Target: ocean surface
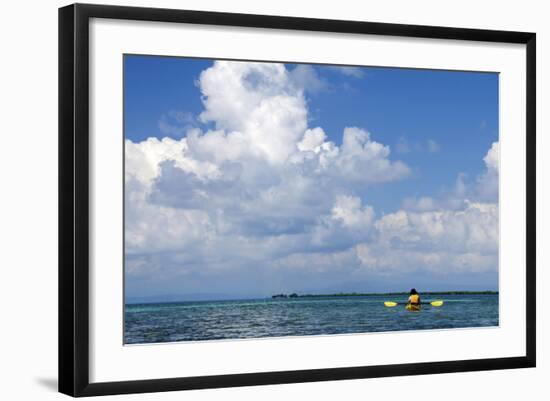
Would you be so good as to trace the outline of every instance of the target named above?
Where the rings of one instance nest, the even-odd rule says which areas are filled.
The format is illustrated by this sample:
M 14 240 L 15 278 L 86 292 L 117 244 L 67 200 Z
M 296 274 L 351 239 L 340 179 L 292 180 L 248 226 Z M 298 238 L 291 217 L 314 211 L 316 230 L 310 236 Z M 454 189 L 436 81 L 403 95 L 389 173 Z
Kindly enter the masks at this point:
M 441 307 L 423 306 L 420 312 L 406 311 L 403 304 L 390 309 L 382 305 L 384 301 L 406 302 L 406 296 L 369 296 L 241 300 L 135 304 L 125 305 L 125 344 L 133 344 L 226 339 L 319 335 L 409 330 L 462 328 L 472 327 L 499 326 L 498 294 L 479 295 L 453 295 L 423 296 L 422 302 L 441 299 L 446 303 Z

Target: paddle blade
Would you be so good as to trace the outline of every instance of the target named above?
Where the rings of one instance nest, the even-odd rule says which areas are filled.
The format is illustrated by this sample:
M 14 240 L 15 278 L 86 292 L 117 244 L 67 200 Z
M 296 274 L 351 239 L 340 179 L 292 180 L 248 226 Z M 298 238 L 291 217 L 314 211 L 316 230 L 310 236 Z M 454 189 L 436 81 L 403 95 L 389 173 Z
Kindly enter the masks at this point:
M 397 303 L 395 302 L 389 301 L 385 301 L 384 304 L 387 307 L 393 307 L 397 306 Z
M 431 305 L 435 307 L 439 307 L 443 305 L 444 303 L 444 301 L 440 300 L 436 300 L 438 301 L 434 301 L 430 302 Z

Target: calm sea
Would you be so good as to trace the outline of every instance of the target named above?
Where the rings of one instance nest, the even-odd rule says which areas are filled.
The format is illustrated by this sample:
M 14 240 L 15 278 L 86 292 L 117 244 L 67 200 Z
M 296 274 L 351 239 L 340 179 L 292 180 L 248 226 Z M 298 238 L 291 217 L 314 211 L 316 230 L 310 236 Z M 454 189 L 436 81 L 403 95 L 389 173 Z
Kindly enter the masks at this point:
M 389 309 L 382 304 L 386 300 L 405 302 L 406 296 L 377 296 L 325 298 L 271 299 L 131 304 L 125 306 L 125 343 L 129 344 L 247 338 L 294 336 L 410 330 L 499 326 L 498 294 L 486 295 L 449 295 L 434 297 L 424 296 L 423 301 L 442 299 L 446 302 L 442 307 L 423 306 L 421 312 L 408 312 L 402 305 Z

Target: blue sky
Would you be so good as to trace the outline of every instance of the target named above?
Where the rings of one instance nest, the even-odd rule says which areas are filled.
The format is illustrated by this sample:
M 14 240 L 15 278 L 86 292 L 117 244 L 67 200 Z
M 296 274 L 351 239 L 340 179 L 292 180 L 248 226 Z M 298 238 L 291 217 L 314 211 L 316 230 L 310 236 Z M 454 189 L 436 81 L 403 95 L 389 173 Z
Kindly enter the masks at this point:
M 401 212 L 410 214 L 409 219 L 428 219 L 449 212 L 449 225 L 454 227 L 453 213 L 464 212 L 467 203 L 497 204 L 497 196 L 489 190 L 497 181 L 498 167 L 491 163 L 498 141 L 498 74 L 368 67 L 338 68 L 330 66 L 285 64 L 277 70 L 252 67 L 242 69 L 243 63 L 214 65 L 212 60 L 148 56 L 124 56 L 124 133 L 127 143 L 127 170 L 129 157 L 136 161 L 126 178 L 126 190 L 143 183 L 142 197 L 164 213 L 167 206 L 184 215 L 185 224 L 190 224 L 186 214 L 198 208 L 182 201 L 187 191 L 204 194 L 219 176 L 206 178 L 206 172 L 189 166 L 202 163 L 213 171 L 219 167 L 240 166 L 235 171 L 250 168 L 287 178 L 292 173 L 275 166 L 299 156 L 293 154 L 262 155 L 261 150 L 245 157 L 241 150 L 221 162 L 219 154 L 230 149 L 229 142 L 207 155 L 204 145 L 213 146 L 211 138 L 221 135 L 227 142 L 234 131 L 244 138 L 272 138 L 282 132 L 297 143 L 307 129 L 322 128 L 322 141 L 342 150 L 345 128 L 359 129 L 348 133 L 348 138 L 358 138 L 365 150 L 386 146 L 388 152 L 359 156 L 363 164 L 345 166 L 352 158 L 334 163 L 347 174 L 326 170 L 339 189 L 327 196 L 325 207 L 318 210 L 339 219 L 342 225 L 332 234 L 350 236 L 338 249 L 339 253 L 363 247 L 377 253 L 377 259 L 384 267 L 382 252 L 392 253 L 389 243 L 400 243 L 394 254 L 409 248 L 403 244 L 412 239 L 399 232 L 385 245 L 381 245 L 383 217 Z M 226 261 L 235 264 L 234 277 L 244 285 L 232 285 L 239 290 L 225 289 L 220 283 L 227 282 L 229 273 L 212 268 L 206 278 L 198 266 L 208 264 L 202 255 L 191 261 L 181 255 L 190 245 L 183 239 L 168 238 L 169 245 L 158 245 L 158 239 L 127 244 L 127 260 L 141 260 L 136 274 L 126 273 L 131 296 L 154 296 L 171 293 L 212 293 L 239 296 L 261 296 L 273 291 L 316 290 L 298 281 L 313 282 L 320 289 L 330 289 L 336 273 L 324 272 L 326 279 L 312 280 L 313 272 L 292 270 L 291 265 L 263 272 L 259 276 L 282 275 L 280 287 L 254 286 L 254 280 L 240 280 L 239 274 L 251 276 L 249 268 L 240 264 L 238 255 L 227 256 Z M 436 267 L 426 268 L 419 266 L 416 273 L 391 271 L 397 280 L 424 283 L 432 289 L 450 289 L 453 283 L 461 283 L 462 288 L 496 288 L 496 270 L 472 266 L 464 271 L 432 272 Z M 306 205 L 297 203 L 295 208 L 272 222 L 264 210 L 255 217 L 271 228 L 261 234 L 273 241 L 291 233 L 279 227 L 286 224 L 301 235 L 308 231 L 309 245 L 323 223 L 318 216 L 297 216 L 296 211 Z M 369 267 L 363 272 L 354 271 L 371 291 L 400 289 L 390 274 Z M 346 219 L 338 214 L 338 201 L 361 212 L 365 222 L 372 225 L 371 231 L 348 227 L 343 235 Z M 202 213 L 209 216 L 233 209 L 243 201 L 227 189 L 218 195 L 219 184 L 210 195 L 224 197 L 223 206 L 211 204 Z M 251 241 L 259 240 L 247 237 L 256 203 L 247 209 L 245 230 L 241 213 L 230 218 L 237 234 Z M 126 216 L 127 228 L 137 238 L 154 237 L 154 233 L 135 233 L 131 227 L 145 227 L 137 211 Z M 469 238 L 463 241 L 471 248 L 452 251 L 464 258 L 473 258 L 473 250 L 484 258 L 495 251 L 478 249 Z M 340 185 L 349 178 L 351 168 L 366 168 L 371 178 Z M 299 250 L 276 251 L 267 264 L 299 257 Z M 415 252 L 434 253 L 443 246 L 435 239 L 430 243 L 417 243 Z M 287 99 L 258 120 L 262 105 L 278 96 Z M 306 247 L 308 255 L 327 255 L 334 250 L 328 240 L 324 246 Z M 155 177 L 137 178 L 155 154 Z M 284 116 L 279 130 L 261 124 L 277 113 Z M 323 150 L 313 148 L 299 153 L 302 158 L 308 151 L 321 161 Z M 241 99 L 257 111 L 233 109 Z M 149 138 L 168 138 L 174 139 L 169 143 L 144 143 Z M 170 268 L 164 269 L 160 254 L 171 254 Z M 323 177 L 297 174 L 310 184 Z M 135 156 L 129 156 L 128 143 L 137 144 Z M 263 199 L 269 188 L 261 186 L 257 195 Z M 196 277 L 193 285 L 171 285 L 178 282 L 190 283 L 189 277 Z M 177 151 L 186 154 L 181 160 L 169 155 Z M 251 132 L 251 120 L 262 132 Z M 349 286 L 348 279 L 341 278 L 341 287 Z M 176 253 L 184 262 L 173 264 Z M 216 285 L 203 285 L 201 280 L 211 280 Z M 255 142 L 259 149 L 266 149 L 265 143 Z M 461 231 L 470 229 L 461 221 Z M 158 266 L 148 272 L 145 265 Z M 231 93 L 243 93 L 232 100 Z M 140 157 L 149 161 L 138 165 Z M 371 207 L 373 218 L 366 219 Z M 358 198 L 358 207 L 351 199 Z

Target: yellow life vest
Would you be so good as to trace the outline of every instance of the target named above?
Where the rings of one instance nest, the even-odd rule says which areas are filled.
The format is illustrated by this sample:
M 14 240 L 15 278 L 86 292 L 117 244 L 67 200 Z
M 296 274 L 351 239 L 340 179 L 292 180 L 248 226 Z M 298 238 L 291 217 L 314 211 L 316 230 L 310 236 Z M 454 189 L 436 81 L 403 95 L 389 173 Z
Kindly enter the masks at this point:
M 420 296 L 418 294 L 414 294 L 409 297 L 409 302 L 412 304 L 419 304 L 420 302 Z

